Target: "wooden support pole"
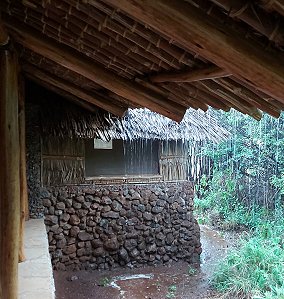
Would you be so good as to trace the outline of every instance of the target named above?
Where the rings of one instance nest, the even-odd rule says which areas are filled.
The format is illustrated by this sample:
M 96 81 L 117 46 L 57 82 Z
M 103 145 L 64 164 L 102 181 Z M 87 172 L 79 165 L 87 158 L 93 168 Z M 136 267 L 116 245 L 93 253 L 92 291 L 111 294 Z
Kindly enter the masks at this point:
M 207 59 L 235 76 L 245 82 L 252 82 L 257 88 L 284 103 L 284 60 L 281 51 L 267 51 L 254 41 L 247 39 L 234 30 L 229 27 L 224 28 L 224 25 L 192 5 L 184 1 L 160 0 L 131 0 L 105 0 L 111 5 L 120 9 L 141 22 L 181 44 L 184 48 L 194 52 Z
M 18 80 L 17 59 L 14 53 L 8 50 L 0 49 L 0 145 L 0 231 L 0 299 L 16 299 L 18 295 L 18 263 L 19 241 L 20 215 L 20 199 L 19 146 L 18 113 Z
M 172 102 L 158 94 L 136 83 L 126 79 L 114 73 L 109 71 L 97 63 L 69 47 L 57 43 L 53 40 L 45 36 L 41 35 L 36 31 L 35 31 L 10 17 L 4 19 L 5 23 L 10 30 L 11 34 L 16 41 L 31 50 L 55 62 L 60 65 L 77 73 L 87 78 L 122 97 L 123 97 L 136 104 L 141 105 L 170 118 L 176 121 L 181 121 L 186 110 L 183 106 L 177 104 Z
M 212 79 L 229 76 L 230 74 L 226 71 L 216 66 L 210 66 L 205 68 L 194 70 L 184 72 L 174 73 L 163 73 L 155 75 L 150 76 L 150 80 L 155 83 L 162 82 L 193 82 L 201 80 Z
M 18 114 L 19 120 L 19 134 L 20 156 L 20 225 L 19 258 L 19 262 L 23 262 L 25 260 L 24 247 L 24 236 L 25 220 L 29 219 L 28 206 L 28 191 L 27 186 L 26 163 L 26 159 L 25 126 L 25 92 L 24 79 L 20 77 L 19 84 L 19 116 Z

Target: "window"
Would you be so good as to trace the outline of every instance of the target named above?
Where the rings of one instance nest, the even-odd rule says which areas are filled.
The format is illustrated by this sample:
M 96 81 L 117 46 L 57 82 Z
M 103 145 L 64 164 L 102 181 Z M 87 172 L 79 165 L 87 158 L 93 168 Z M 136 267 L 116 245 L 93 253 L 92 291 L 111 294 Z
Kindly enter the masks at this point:
M 155 175 L 159 174 L 159 141 L 149 140 L 143 140 L 139 139 L 134 141 L 112 140 L 112 148 L 108 147 L 108 149 L 94 148 L 94 140 L 87 140 L 85 144 L 85 169 L 87 177 L 103 176 L 144 175 Z

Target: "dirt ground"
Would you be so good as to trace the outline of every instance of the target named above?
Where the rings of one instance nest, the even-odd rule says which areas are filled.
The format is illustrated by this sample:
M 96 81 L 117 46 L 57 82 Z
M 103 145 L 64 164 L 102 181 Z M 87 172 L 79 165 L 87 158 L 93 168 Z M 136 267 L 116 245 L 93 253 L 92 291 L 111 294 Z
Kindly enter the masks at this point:
M 147 267 L 135 269 L 118 269 L 110 271 L 96 271 L 54 272 L 57 299 L 158 299 L 211 299 L 220 297 L 210 288 L 209 281 L 210 277 L 214 270 L 214 266 L 226 253 L 229 244 L 216 232 L 205 226 L 201 226 L 201 241 L 203 245 L 203 252 L 201 258 L 201 265 L 191 266 L 183 262 L 174 263 L 170 266 Z

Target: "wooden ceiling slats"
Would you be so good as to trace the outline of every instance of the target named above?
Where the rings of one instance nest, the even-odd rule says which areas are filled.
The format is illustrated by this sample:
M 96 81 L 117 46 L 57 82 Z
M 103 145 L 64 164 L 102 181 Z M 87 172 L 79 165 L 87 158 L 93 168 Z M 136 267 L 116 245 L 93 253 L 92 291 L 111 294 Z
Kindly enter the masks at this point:
M 179 62 L 189 66 L 193 66 L 196 64 L 198 65 L 199 61 L 194 57 L 195 53 L 189 54 L 188 52 L 180 48 L 168 43 L 168 41 L 152 31 L 148 29 L 144 26 L 133 20 L 121 14 L 115 9 L 108 6 L 104 2 L 98 1 L 88 0 L 88 3 L 105 13 L 125 27 L 132 31 L 136 33 L 158 47 L 162 49 L 171 55 L 179 61 Z
M 228 19 L 228 16 L 234 19 L 239 19 L 262 35 L 268 38 L 269 41 L 273 41 L 277 45 L 284 45 L 284 23 L 278 18 L 266 12 L 262 9 L 256 5 L 256 2 L 244 0 L 205 0 L 193 0 L 198 6 L 204 10 L 212 4 L 212 2 L 222 9 L 223 9 L 226 14 L 215 16 L 222 19 Z
M 162 33 L 171 37 L 188 48 L 193 50 L 217 65 L 227 70 L 242 80 L 253 82 L 261 90 L 284 103 L 283 91 L 284 87 L 284 61 L 282 56 L 277 51 L 269 52 L 265 51 L 252 41 L 249 41 L 240 36 L 237 36 L 234 31 L 220 24 L 200 10 L 189 4 L 183 1 L 158 0 L 154 1 L 146 0 L 142 2 L 138 0 L 129 1 L 125 0 L 116 1 L 114 0 L 105 1 L 129 14 L 140 21 L 147 24 Z
M 250 103 L 265 112 L 276 118 L 280 116 L 280 110 L 271 103 L 267 102 L 257 95 L 241 85 L 228 78 L 219 78 L 219 79 L 212 80 L 219 85 L 243 99 L 248 103 Z
M 245 100 L 240 96 L 235 94 L 229 90 L 222 87 L 211 80 L 206 80 L 208 81 L 200 81 L 199 84 L 203 86 L 207 89 L 213 91 L 214 93 L 219 95 L 220 97 L 233 104 L 240 109 L 242 109 L 247 112 L 245 113 L 249 115 L 250 115 L 256 119 L 259 120 L 261 119 L 261 114 L 254 105 L 249 102 Z
M 284 1 L 282 0 L 259 0 L 259 2 L 264 9 L 270 12 L 270 11 L 274 11 L 284 16 Z
M 52 60 L 58 64 L 75 72 L 82 75 L 91 80 L 123 97 L 127 98 L 132 102 L 139 104 L 143 103 L 143 105 L 151 110 L 158 112 L 177 121 L 181 120 L 185 112 L 185 108 L 169 101 L 154 93 L 141 86 L 134 82 L 131 82 L 115 74 L 108 71 L 104 68 L 94 62 L 90 59 L 88 59 L 74 50 L 63 45 L 59 45 L 54 41 L 50 39 L 44 38 L 41 35 L 22 24 L 5 19 L 5 23 L 10 29 L 14 39 L 19 43 L 37 53 Z
M 135 33 L 125 28 L 118 23 L 114 21 L 106 15 L 100 13 L 100 11 L 93 9 L 91 15 L 89 10 L 86 12 L 89 14 L 88 16 L 81 11 L 75 9 L 77 6 L 77 2 L 71 1 L 69 2 L 74 4 L 73 9 L 68 10 L 68 15 L 69 14 L 77 18 L 76 20 L 86 20 L 86 23 L 90 26 L 96 26 L 97 30 L 105 33 L 110 36 L 115 36 L 116 40 L 118 35 L 121 38 L 128 40 L 145 51 L 150 52 L 154 56 L 160 60 L 165 63 L 170 67 L 173 67 L 177 69 L 180 67 L 180 62 L 163 50 L 157 47 L 151 43 L 147 40 Z M 56 7 L 52 5 L 53 1 L 46 7 L 51 10 L 54 10 Z
M 54 75 L 62 79 L 64 83 L 89 94 L 96 94 L 107 97 L 114 107 L 146 107 L 179 121 L 187 107 L 206 111 L 209 106 L 227 111 L 234 108 L 257 119 L 261 117 L 259 109 L 275 117 L 279 116 L 280 110 L 284 110 L 284 62 L 282 45 L 284 45 L 284 26 L 280 16 L 281 0 L 260 0 L 254 2 L 231 0 L 182 0 L 178 1 L 164 0 L 83 0 L 31 0 L 27 1 L 3 0 L 0 4 L 0 11 L 8 26 L 8 31 L 23 47 L 18 46 L 23 64 L 28 62 L 36 66 L 35 71 Z M 34 77 L 44 86 L 66 95 L 70 99 L 78 102 L 78 97 L 63 89 Z M 0 27 L 0 44 L 4 38 Z M 51 49 L 60 51 L 52 55 Z M 67 62 L 64 56 L 67 49 Z M 43 37 L 48 37 L 45 44 Z M 91 71 L 90 65 L 96 66 Z

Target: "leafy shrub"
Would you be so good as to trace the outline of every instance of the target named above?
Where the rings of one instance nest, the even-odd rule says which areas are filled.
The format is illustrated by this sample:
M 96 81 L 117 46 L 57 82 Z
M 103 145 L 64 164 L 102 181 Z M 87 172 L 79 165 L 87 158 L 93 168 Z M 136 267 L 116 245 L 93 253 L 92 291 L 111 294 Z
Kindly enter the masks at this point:
M 218 291 L 225 293 L 227 298 L 278 299 L 284 298 L 284 224 L 282 219 L 277 222 L 268 222 L 258 228 L 248 240 L 242 240 L 242 244 L 240 248 L 232 250 L 224 260 L 219 264 L 212 280 L 212 282 Z

